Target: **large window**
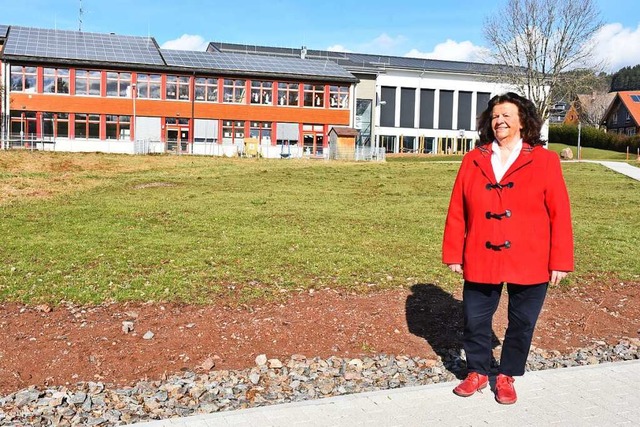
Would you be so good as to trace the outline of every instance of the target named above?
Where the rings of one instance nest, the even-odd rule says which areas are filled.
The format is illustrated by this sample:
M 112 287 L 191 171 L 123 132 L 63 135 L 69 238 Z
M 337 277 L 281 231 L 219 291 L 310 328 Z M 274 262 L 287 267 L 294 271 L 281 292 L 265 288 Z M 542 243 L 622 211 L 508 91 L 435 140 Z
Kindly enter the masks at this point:
M 304 84 L 304 106 L 315 107 L 324 107 L 324 85 L 320 85 Z
M 43 92 L 45 93 L 68 94 L 69 90 L 70 77 L 69 69 L 44 68 L 43 73 L 43 81 L 44 79 Z
M 37 67 L 29 67 L 17 65 L 12 65 L 10 71 L 11 75 L 10 79 L 11 81 L 10 85 L 12 91 L 36 92 L 37 88 Z
M 130 124 L 131 120 L 130 116 L 106 115 L 106 139 L 112 139 L 125 140 L 129 139 L 130 133 Z
M 273 82 L 263 81 L 251 81 L 251 104 L 271 104 L 273 99 Z
M 131 95 L 129 91 L 130 89 L 132 78 L 131 73 L 119 72 L 107 72 L 106 75 L 107 92 L 107 96 L 116 97 L 130 97 Z
M 75 139 L 99 139 L 100 121 L 100 116 L 96 114 L 75 114 Z
M 223 89 L 223 102 L 230 103 L 245 103 L 245 89 L 246 81 L 238 79 L 238 80 L 225 79 Z
M 144 99 L 161 99 L 161 76 L 157 74 L 137 74 L 137 97 Z
M 36 123 L 36 111 L 12 111 L 10 114 L 10 139 L 32 139 L 36 137 L 36 132 L 37 128 Z
M 245 122 L 243 121 L 223 121 L 223 135 L 222 142 L 229 144 L 235 144 L 243 142 L 245 134 L 245 128 L 244 130 Z
M 93 70 L 76 70 L 75 83 L 75 95 L 80 95 L 101 96 L 101 71 Z
M 349 108 L 349 88 L 345 86 L 330 86 L 329 93 L 329 108 L 335 108 L 344 109 Z
M 260 143 L 271 144 L 271 136 L 272 122 L 250 122 L 250 137 L 257 139 Z
M 168 100 L 189 100 L 189 76 L 167 76 L 166 89 L 165 93 Z
M 66 113 L 57 113 L 45 112 L 43 115 L 43 138 L 50 138 L 48 139 L 64 137 L 63 138 L 68 137 L 69 133 L 69 115 Z
M 218 102 L 218 79 L 214 78 L 195 78 L 195 100 L 199 101 L 212 102 Z
M 299 83 L 291 83 L 279 82 L 278 85 L 278 105 L 287 106 L 299 106 Z

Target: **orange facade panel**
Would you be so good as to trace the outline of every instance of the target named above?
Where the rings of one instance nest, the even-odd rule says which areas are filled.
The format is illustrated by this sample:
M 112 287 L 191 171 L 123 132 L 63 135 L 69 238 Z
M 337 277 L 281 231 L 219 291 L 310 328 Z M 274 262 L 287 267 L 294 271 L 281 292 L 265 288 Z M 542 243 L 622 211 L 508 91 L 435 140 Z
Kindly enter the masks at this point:
M 246 120 L 271 122 L 324 123 L 340 125 L 349 125 L 350 110 L 300 107 L 291 107 L 256 105 L 208 103 L 196 103 L 180 101 L 152 100 L 137 98 L 135 102 L 136 116 L 199 118 L 230 120 Z M 10 98 L 12 110 L 77 113 L 111 114 L 116 115 L 133 115 L 134 102 L 133 98 L 109 98 L 43 94 L 11 93 Z

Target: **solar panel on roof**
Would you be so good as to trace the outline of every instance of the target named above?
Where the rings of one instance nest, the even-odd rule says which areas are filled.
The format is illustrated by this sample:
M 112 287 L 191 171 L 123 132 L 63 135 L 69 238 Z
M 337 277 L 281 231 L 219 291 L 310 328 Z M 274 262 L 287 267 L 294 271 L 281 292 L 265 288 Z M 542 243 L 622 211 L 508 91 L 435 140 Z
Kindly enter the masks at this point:
M 4 48 L 4 55 L 26 56 L 59 59 L 68 59 L 158 65 L 165 65 L 152 38 L 148 37 L 126 36 L 111 34 L 88 33 L 75 31 L 42 29 L 11 26 Z
M 0 37 L 6 37 L 9 27 L 8 25 L 0 24 Z
M 640 102 L 640 95 L 630 95 L 630 96 L 632 100 L 632 101 L 637 103 Z
M 227 52 L 217 53 L 194 51 L 163 50 L 162 54 L 168 65 L 196 68 L 206 68 L 218 70 L 249 72 L 259 72 L 276 74 L 305 75 L 323 77 L 354 79 L 352 75 L 334 62 L 328 61 L 309 60 L 298 58 L 270 56 L 251 54 L 231 53 Z

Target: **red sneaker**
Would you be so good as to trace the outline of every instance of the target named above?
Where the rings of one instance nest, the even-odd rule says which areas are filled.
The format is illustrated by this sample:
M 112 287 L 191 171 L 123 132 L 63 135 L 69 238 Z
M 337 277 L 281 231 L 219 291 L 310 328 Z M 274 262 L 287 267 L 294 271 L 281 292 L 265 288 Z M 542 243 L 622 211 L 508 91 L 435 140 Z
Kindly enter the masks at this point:
M 481 390 L 487 386 L 488 382 L 488 376 L 480 374 L 476 372 L 470 372 L 467 376 L 453 391 L 456 395 L 463 397 L 467 397 L 472 395 L 476 392 Z
M 502 374 L 499 374 L 496 379 L 495 394 L 495 398 L 498 403 L 503 404 L 512 404 L 516 402 L 517 398 L 516 392 L 513 383 L 515 381 L 513 377 Z

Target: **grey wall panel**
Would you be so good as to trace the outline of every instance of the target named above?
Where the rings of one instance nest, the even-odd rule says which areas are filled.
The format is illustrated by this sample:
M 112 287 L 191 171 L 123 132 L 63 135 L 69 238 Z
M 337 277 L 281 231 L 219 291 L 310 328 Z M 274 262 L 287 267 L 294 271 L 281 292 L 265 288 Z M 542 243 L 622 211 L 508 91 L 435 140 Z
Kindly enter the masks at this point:
M 458 101 L 457 128 L 460 129 L 471 130 L 471 112 L 472 92 L 460 91 L 458 95 Z
M 276 138 L 278 140 L 286 140 L 295 141 L 299 140 L 299 128 L 298 124 L 294 123 L 281 123 L 277 123 Z
M 160 141 L 162 129 L 161 124 L 161 119 L 156 117 L 136 117 L 135 130 L 135 140 L 143 140 Z
M 396 87 L 387 87 L 383 86 L 381 89 L 380 121 L 380 125 L 384 127 L 395 127 L 395 121 L 396 97 L 395 95 L 396 91 Z
M 218 120 L 213 120 L 195 119 L 194 126 L 194 138 L 218 139 Z
M 422 129 L 434 129 L 433 117 L 434 119 L 434 111 L 435 89 L 422 89 L 420 99 L 420 123 L 419 127 Z
M 453 96 L 454 92 L 450 90 L 441 90 L 439 98 L 439 118 L 438 129 L 452 129 L 453 117 Z
M 401 88 L 400 115 L 400 127 L 413 128 L 415 127 L 415 88 Z

